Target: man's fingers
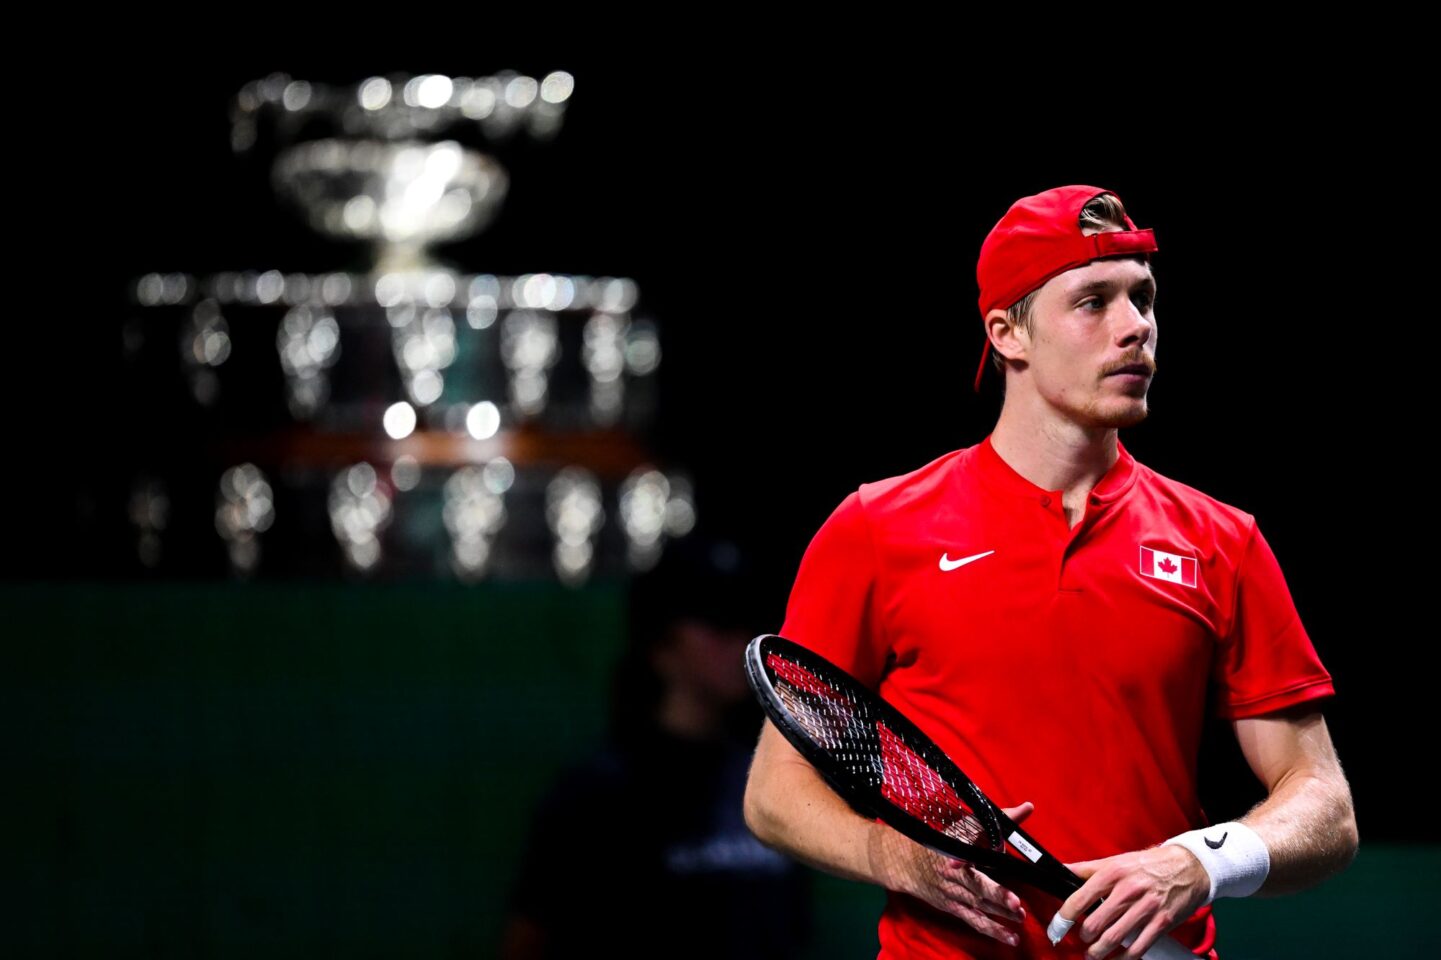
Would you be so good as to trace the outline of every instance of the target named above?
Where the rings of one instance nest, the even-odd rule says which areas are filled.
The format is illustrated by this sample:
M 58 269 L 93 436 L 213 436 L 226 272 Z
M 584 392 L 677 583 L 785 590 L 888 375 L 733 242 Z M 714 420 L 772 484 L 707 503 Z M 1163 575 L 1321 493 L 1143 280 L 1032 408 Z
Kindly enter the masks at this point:
M 1105 861 L 1097 860 L 1080 862 L 1066 865 L 1080 875 L 1088 877 L 1083 885 L 1066 899 L 1048 924 L 1048 934 L 1053 944 L 1059 941 L 1077 923 L 1085 919 L 1089 922 L 1097 917 L 1094 912 L 1090 918 L 1086 918 L 1086 911 L 1110 892 L 1110 884 L 1095 876 L 1096 872 Z M 1106 916 L 1114 916 L 1121 905 L 1116 905 Z M 1103 902 L 1097 909 L 1097 913 L 1107 908 Z M 1083 875 L 1076 867 L 1082 868 L 1086 871 Z M 1082 937 L 1082 931 L 1077 931 L 1077 938 Z
M 1163 917 L 1158 915 L 1154 917 L 1141 933 L 1128 946 L 1130 956 L 1137 957 L 1143 957 L 1162 937 L 1168 933 L 1168 926 Z
M 1058 912 L 1050 921 L 1047 928 L 1047 934 L 1051 944 L 1055 945 L 1069 932 L 1075 921 L 1066 919 Z
M 1098 938 L 1127 914 L 1132 901 L 1114 896 L 1099 905 L 1079 923 L 1079 928 L 1076 932 L 1082 941 L 1088 943 L 1096 942 Z M 1119 944 L 1119 935 L 1110 941 L 1114 944 Z
M 1017 934 L 979 911 L 961 904 L 954 904 L 951 912 L 978 932 L 982 934 L 1012 946 L 1018 945 L 1019 939 Z
M 998 916 L 1019 921 L 1025 918 L 1024 909 L 1019 897 L 970 865 L 957 861 L 948 861 L 943 866 L 942 875 L 973 895 L 976 906 Z
M 1104 926 L 1093 927 L 1091 922 L 1107 908 L 1105 904 L 1086 920 L 1085 929 L 1095 932 L 1088 938 L 1093 942 L 1087 956 L 1098 958 L 1108 957 L 1115 951 L 1133 943 L 1136 938 L 1136 932 L 1140 930 L 1145 917 L 1145 907 L 1138 902 L 1115 921 L 1106 921 Z M 1083 934 L 1083 940 L 1088 935 Z
M 944 867 L 946 875 L 952 877 L 986 898 L 1019 906 L 1019 897 L 973 866 L 963 862 L 951 861 Z
M 998 921 L 1003 920 L 1020 921 L 1024 919 L 1024 911 L 1017 897 L 966 862 L 941 857 L 937 866 L 935 891 L 939 894 L 939 908 L 959 918 L 979 933 L 1011 946 L 1019 945 L 1018 934 Z
M 1034 812 L 1034 804 L 1028 801 L 1014 807 L 1003 807 L 1001 811 L 1013 821 L 1018 824 L 1022 822 Z
M 1093 872 L 1080 888 L 1071 894 L 1063 903 L 1057 914 L 1068 920 L 1075 921 L 1081 919 L 1089 908 L 1110 893 L 1112 881 L 1098 876 Z

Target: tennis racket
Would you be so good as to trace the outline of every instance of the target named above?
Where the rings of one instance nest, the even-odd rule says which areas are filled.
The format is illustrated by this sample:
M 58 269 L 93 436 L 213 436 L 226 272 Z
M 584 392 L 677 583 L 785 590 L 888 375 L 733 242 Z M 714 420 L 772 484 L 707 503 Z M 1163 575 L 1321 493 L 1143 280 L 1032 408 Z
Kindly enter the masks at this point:
M 745 654 L 748 680 L 770 720 L 850 806 L 884 822 L 911 839 L 943 855 L 971 863 L 1001 883 L 1023 882 L 1065 900 L 1085 882 L 1004 814 L 931 739 L 893 707 L 830 661 L 782 637 L 766 634 L 752 639 Z M 1195 960 L 1195 955 L 1172 937 L 1162 937 L 1144 954 L 1148 960 Z M 1007 853 L 1008 846 L 1021 856 Z

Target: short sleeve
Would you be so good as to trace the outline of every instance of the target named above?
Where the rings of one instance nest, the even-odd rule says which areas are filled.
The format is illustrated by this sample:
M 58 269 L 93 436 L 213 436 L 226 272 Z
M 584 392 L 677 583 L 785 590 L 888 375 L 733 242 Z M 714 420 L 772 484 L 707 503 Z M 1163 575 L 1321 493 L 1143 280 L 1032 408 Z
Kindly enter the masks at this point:
M 1273 551 L 1254 524 L 1238 570 L 1234 612 L 1229 633 L 1217 644 L 1213 666 L 1217 713 L 1224 719 L 1237 719 L 1261 715 L 1306 701 L 1335 695 L 1331 675 L 1323 666 L 1302 623 Z
M 781 636 L 822 655 L 873 689 L 878 685 L 886 665 L 887 649 L 876 613 L 877 575 L 875 549 L 859 493 L 854 491 L 841 502 L 816 533 L 803 556 L 790 593 Z

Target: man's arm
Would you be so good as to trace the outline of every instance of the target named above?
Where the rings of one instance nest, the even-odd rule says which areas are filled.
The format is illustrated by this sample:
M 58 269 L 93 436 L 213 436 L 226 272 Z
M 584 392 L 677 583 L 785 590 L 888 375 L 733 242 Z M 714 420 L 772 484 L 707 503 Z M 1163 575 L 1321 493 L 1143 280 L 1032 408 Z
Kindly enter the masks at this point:
M 847 879 L 875 884 L 916 897 L 944 912 L 956 916 L 981 933 L 1012 945 L 1018 942 L 1015 933 L 991 916 L 1020 921 L 1024 915 L 1019 898 L 970 866 L 935 853 L 888 826 L 855 813 L 767 719 L 760 737 L 743 800 L 746 824 L 761 842 L 813 867 Z M 1029 803 L 1005 811 L 1019 822 L 1032 812 Z
M 1258 895 L 1279 895 L 1307 889 L 1340 872 L 1355 858 L 1359 840 L 1350 790 L 1320 711 L 1301 708 L 1276 714 L 1233 721 L 1236 735 L 1250 767 L 1267 787 L 1270 796 L 1240 820 L 1259 834 L 1268 849 L 1272 866 Z
M 1322 716 L 1314 707 L 1301 706 L 1272 714 L 1233 721 L 1235 732 L 1247 762 L 1268 790 L 1268 797 L 1237 821 L 1254 830 L 1267 847 L 1271 866 L 1259 894 L 1285 894 L 1314 886 L 1348 866 L 1357 851 L 1358 837 L 1350 791 Z M 1162 935 L 1192 914 L 1210 893 L 1210 878 L 1200 861 L 1185 847 L 1170 844 L 1099 860 L 1068 864 L 1087 883 L 1063 903 L 1059 916 L 1075 922 L 1089 905 L 1104 897 L 1106 901 L 1079 925 L 1081 941 L 1094 944 L 1088 956 L 1108 957 L 1131 931 L 1143 931 L 1121 957 L 1138 958 Z

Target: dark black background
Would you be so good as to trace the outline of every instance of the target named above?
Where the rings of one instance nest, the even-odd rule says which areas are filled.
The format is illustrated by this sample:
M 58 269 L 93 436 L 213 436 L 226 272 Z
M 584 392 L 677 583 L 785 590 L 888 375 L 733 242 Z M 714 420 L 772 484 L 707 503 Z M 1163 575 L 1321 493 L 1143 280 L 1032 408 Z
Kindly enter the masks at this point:
M 1024 51 L 979 60 L 936 40 L 931 49 L 724 45 L 647 59 L 593 48 L 568 58 L 541 41 L 429 44 L 405 53 L 223 52 L 199 37 L 80 52 L 52 80 L 58 106 L 41 129 L 38 167 L 11 183 L 25 216 L 26 279 L 12 337 L 12 529 L 6 572 L 24 578 L 118 577 L 127 549 L 123 511 L 134 425 L 125 423 L 119 359 L 128 283 L 146 271 L 321 270 L 352 266 L 358 254 L 322 242 L 272 200 L 264 164 L 229 151 L 227 108 L 238 87 L 275 69 L 316 81 L 351 82 L 379 72 L 572 71 L 577 85 L 563 131 L 553 143 L 504 149 L 512 188 L 499 219 L 484 235 L 441 252 L 463 268 L 506 274 L 541 271 L 633 276 L 663 332 L 662 415 L 653 446 L 662 460 L 692 472 L 705 526 L 739 539 L 771 570 L 777 616 L 800 553 L 823 518 L 857 484 L 905 471 L 986 435 L 999 403 L 969 390 L 981 344 L 973 264 L 982 237 L 1014 198 L 1067 182 L 1116 190 L 1136 222 L 1157 231 L 1158 366 L 1149 421 L 1123 435 L 1138 460 L 1258 516 L 1340 695 L 1326 715 L 1356 790 L 1363 837 L 1437 837 L 1435 823 L 1394 808 L 1416 742 L 1435 728 L 1402 715 L 1429 673 L 1431 632 L 1427 627 L 1429 484 L 1414 490 L 1430 425 L 1417 278 L 1400 265 L 1416 218 L 1436 213 L 1409 167 L 1412 82 L 1382 66 L 1360 72 L 1340 57 L 1282 61 L 1272 49 L 1224 49 L 1193 65 L 1171 62 L 1159 46 L 1145 56 L 1038 72 Z M 1208 762 L 1237 767 L 1235 749 L 1216 748 Z

